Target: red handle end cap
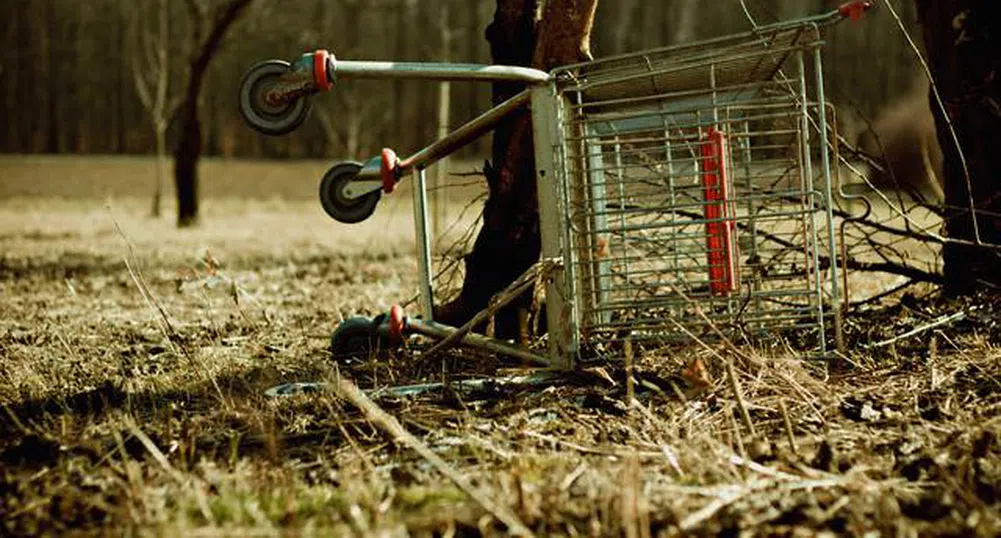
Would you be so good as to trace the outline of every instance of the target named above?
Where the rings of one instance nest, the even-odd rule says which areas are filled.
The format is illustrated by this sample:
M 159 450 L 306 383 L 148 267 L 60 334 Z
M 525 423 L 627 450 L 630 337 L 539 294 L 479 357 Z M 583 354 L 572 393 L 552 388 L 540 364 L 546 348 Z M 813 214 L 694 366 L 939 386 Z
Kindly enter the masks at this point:
M 328 91 L 332 88 L 333 84 L 328 75 L 328 62 L 330 55 L 328 51 L 324 50 L 316 50 L 313 55 L 313 68 L 314 84 L 319 91 Z
M 380 170 L 384 193 L 388 194 L 392 193 L 395 188 L 397 181 L 399 165 L 399 159 L 397 155 L 392 149 L 384 148 L 381 154 L 381 166 Z
M 873 2 L 869 0 L 858 0 L 846 3 L 840 6 L 838 10 L 842 17 L 849 18 L 853 21 L 858 21 L 862 19 L 867 11 L 873 7 Z
M 403 308 L 399 305 L 393 305 L 390 309 L 388 318 L 389 322 L 389 330 L 390 336 L 394 339 L 402 341 L 403 339 L 403 333 L 405 326 L 405 318 Z

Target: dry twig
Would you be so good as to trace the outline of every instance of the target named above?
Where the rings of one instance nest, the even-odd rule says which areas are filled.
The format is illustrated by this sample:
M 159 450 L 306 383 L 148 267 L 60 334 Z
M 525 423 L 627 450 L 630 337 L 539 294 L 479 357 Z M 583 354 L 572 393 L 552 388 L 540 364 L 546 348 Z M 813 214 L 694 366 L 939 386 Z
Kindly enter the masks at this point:
M 335 387 L 338 395 L 347 400 L 360 409 L 371 422 L 388 434 L 398 443 L 415 451 L 477 503 L 508 527 L 511 534 L 521 536 L 533 536 L 532 532 L 523 524 L 517 516 L 505 507 L 495 502 L 484 493 L 473 486 L 466 478 L 402 426 L 396 418 L 388 414 L 364 394 L 355 384 L 343 377 L 339 377 Z
M 798 448 L 796 443 L 791 421 L 786 404 L 784 399 L 779 399 L 779 405 L 780 411 L 782 415 L 785 428 L 791 451 L 796 455 L 798 452 Z
M 559 266 L 558 260 L 548 259 L 538 261 L 517 279 L 502 291 L 492 298 L 487 308 L 481 311 L 456 331 L 431 348 L 424 356 L 430 358 L 435 354 L 447 349 L 456 343 L 461 341 L 472 329 L 485 321 L 492 319 L 499 310 L 517 298 L 536 282 L 541 275 L 543 277 Z
M 164 454 L 153 442 L 130 418 L 126 423 L 126 427 L 133 436 L 137 439 L 166 473 L 179 484 L 183 486 L 190 486 L 195 496 L 200 511 L 207 521 L 214 522 L 214 518 L 208 504 L 203 488 L 204 484 L 193 475 L 186 477 L 171 465 Z

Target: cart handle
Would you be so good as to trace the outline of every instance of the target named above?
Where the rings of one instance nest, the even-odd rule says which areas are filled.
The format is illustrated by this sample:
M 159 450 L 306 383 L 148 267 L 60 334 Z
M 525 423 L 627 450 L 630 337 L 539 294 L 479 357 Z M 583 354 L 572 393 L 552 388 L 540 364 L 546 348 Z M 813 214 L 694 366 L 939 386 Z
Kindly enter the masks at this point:
M 773 24 L 758 26 L 755 31 L 778 29 L 791 26 L 798 26 L 804 24 L 815 24 L 819 26 L 828 26 L 839 22 L 845 19 L 850 19 L 853 21 L 860 21 L 868 11 L 876 6 L 872 0 L 854 0 L 845 3 L 833 10 L 806 18 L 787 21 L 781 21 Z
M 303 55 L 303 63 L 309 62 L 313 67 L 312 82 L 316 92 L 329 91 L 338 78 L 357 79 L 380 79 L 387 80 L 410 79 L 434 81 L 500 82 L 519 82 L 532 85 L 548 84 L 552 78 L 549 73 L 531 68 L 516 66 L 450 63 L 411 62 L 361 61 L 339 60 L 327 50 L 317 50 L 316 52 Z
M 464 147 L 489 132 L 501 121 L 527 106 L 530 100 L 530 90 L 524 90 L 519 93 L 456 129 L 443 138 L 407 157 L 401 159 L 392 149 L 384 148 L 379 156 L 366 163 L 357 175 L 357 182 L 373 182 L 348 193 L 351 198 L 359 197 L 380 188 L 387 194 L 391 193 L 401 178 L 415 169 L 423 169 L 437 162 L 443 157 Z
M 531 68 L 515 66 L 452 63 L 367 61 L 355 61 L 339 60 L 326 51 L 319 51 L 327 54 L 325 65 L 325 76 L 332 84 L 339 78 L 372 79 L 412 79 L 438 81 L 496 82 L 520 82 L 528 84 L 544 84 L 551 81 L 550 73 Z
M 283 106 L 300 98 L 332 90 L 338 78 L 353 79 L 410 79 L 442 81 L 493 82 L 519 82 L 530 85 L 541 85 L 549 83 L 552 79 L 550 73 L 526 67 L 498 65 L 409 62 L 360 61 L 349 61 L 339 60 L 329 51 L 321 49 L 311 53 L 305 53 L 290 65 L 289 71 L 282 76 L 279 84 L 275 85 L 264 97 L 265 102 L 272 106 Z

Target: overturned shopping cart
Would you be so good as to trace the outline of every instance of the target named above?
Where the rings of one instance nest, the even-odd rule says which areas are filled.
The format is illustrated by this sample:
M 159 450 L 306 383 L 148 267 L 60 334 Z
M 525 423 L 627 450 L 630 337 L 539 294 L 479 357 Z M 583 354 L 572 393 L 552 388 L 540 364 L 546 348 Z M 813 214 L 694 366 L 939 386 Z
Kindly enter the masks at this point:
M 398 308 L 372 322 L 347 324 L 335 332 L 334 345 L 346 345 L 352 338 L 393 343 L 410 331 L 438 338 L 456 337 L 456 329 L 432 321 L 433 289 L 426 212 L 425 168 L 491 130 L 504 117 L 527 106 L 532 110 L 543 258 L 555 261 L 545 288 L 549 334 L 547 356 L 505 342 L 463 333 L 459 341 L 563 369 L 582 357 L 618 355 L 624 340 L 661 346 L 690 345 L 693 341 L 729 333 L 756 342 L 792 342 L 816 354 L 827 354 L 840 340 L 838 257 L 832 208 L 831 135 L 821 62 L 821 28 L 847 17 L 858 18 L 872 3 L 851 2 L 830 13 L 703 42 L 636 53 L 561 68 L 549 73 L 510 66 L 342 61 L 323 51 L 303 55 L 296 62 L 268 61 L 251 68 L 241 85 L 240 108 L 249 124 L 265 134 L 284 134 L 301 125 L 310 110 L 309 96 L 332 89 L 334 82 L 356 78 L 403 78 L 524 83 L 527 89 L 416 153 L 401 160 L 391 149 L 363 163 L 340 163 L 321 179 L 320 200 L 328 215 L 343 223 L 361 222 L 373 214 L 381 197 L 392 193 L 399 182 L 412 176 L 422 317 L 406 319 Z

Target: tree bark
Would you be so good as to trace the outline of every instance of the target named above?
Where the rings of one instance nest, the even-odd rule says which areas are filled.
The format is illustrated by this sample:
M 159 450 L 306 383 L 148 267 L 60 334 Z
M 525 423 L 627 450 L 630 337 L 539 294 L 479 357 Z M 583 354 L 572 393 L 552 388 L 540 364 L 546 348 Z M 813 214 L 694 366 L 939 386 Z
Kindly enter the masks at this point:
M 538 260 L 541 249 L 531 117 L 526 109 L 500 122 L 494 133 L 491 161 L 484 166 L 489 191 L 483 214 L 483 225 L 471 251 L 465 258 L 465 279 L 459 298 L 439 309 L 435 317 L 444 323 L 462 325 L 485 307 L 491 297 L 512 282 Z M 548 0 L 539 19 L 539 0 L 498 0 L 493 22 L 486 29 L 486 38 L 490 45 L 494 64 L 529 66 L 544 70 L 590 59 L 590 38 L 597 0 Z M 495 319 L 495 330 L 498 337 L 511 338 L 519 334 L 518 310 L 526 308 L 533 295 L 531 290 L 499 312 Z M 493 88 L 493 101 L 496 105 L 523 90 L 525 85 L 516 83 L 496 83 Z
M 944 158 L 945 228 L 948 238 L 974 242 L 979 228 L 980 241 L 997 246 L 1001 244 L 1001 155 L 998 143 L 1001 138 L 1001 39 L 1001 16 L 994 3 L 984 0 L 918 0 L 916 4 L 923 30 L 930 68 L 965 157 L 967 174 L 947 121 L 933 91 L 929 97 Z M 943 246 L 944 272 L 947 290 L 960 295 L 983 288 L 983 283 L 1001 285 L 1001 256 L 998 250 L 967 244 L 949 243 Z M 971 200 L 976 216 L 971 212 Z
M 202 131 L 199 112 L 199 96 L 209 64 L 218 51 L 227 32 L 243 13 L 253 0 L 229 0 L 213 19 L 211 28 L 207 37 L 201 41 L 201 20 L 192 21 L 193 32 L 193 40 L 196 44 L 190 61 L 187 85 L 183 100 L 178 110 L 179 132 L 178 142 L 174 152 L 175 166 L 174 170 L 176 193 L 178 204 L 178 227 L 184 227 L 196 225 L 198 217 L 198 164 L 202 148 Z M 190 0 L 189 4 L 193 6 L 192 17 L 196 19 L 199 8 L 194 0 Z

